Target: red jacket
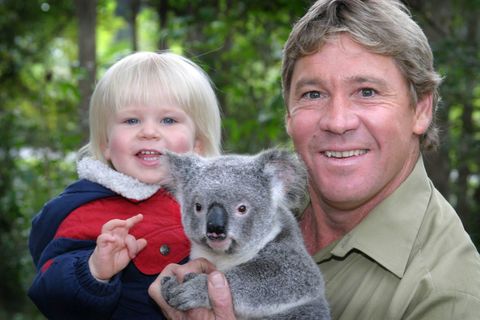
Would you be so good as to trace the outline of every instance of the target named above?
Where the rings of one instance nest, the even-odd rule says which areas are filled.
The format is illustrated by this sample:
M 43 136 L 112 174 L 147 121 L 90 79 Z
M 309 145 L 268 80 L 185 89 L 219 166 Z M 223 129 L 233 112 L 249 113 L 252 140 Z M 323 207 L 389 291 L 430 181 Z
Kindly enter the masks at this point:
M 44 314 L 50 319 L 162 319 L 163 317 L 157 305 L 149 298 L 147 290 L 150 284 L 167 264 L 185 262 L 188 258 L 190 247 L 182 228 L 179 205 L 171 195 L 159 186 L 146 186 L 113 170 L 102 167 L 100 171 L 88 164 L 86 174 L 79 170 L 80 175 L 97 181 L 81 180 L 71 185 L 58 197 L 50 201 L 34 219 L 30 236 L 30 249 L 37 268 L 37 273 L 29 292 L 30 297 Z M 89 272 L 88 259 L 94 249 L 103 224 L 112 219 L 126 219 L 141 212 L 145 218 L 131 229 L 130 233 L 137 238 L 146 238 L 147 245 L 128 266 L 108 283 L 102 283 L 95 280 Z M 129 199 L 128 194 L 137 199 Z

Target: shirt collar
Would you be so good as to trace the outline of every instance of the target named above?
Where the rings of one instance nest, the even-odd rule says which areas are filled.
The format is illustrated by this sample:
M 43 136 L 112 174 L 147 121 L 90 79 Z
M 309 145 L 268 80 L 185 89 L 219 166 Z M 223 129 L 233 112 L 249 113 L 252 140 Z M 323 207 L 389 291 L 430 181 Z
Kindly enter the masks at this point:
M 353 249 L 359 250 L 400 278 L 403 277 L 410 254 L 425 214 L 432 190 L 424 165 L 422 157 L 420 157 L 414 169 L 408 178 L 401 184 L 398 189 L 378 205 L 364 220 L 341 239 L 319 252 L 315 257 L 317 261 L 331 255 L 339 257 L 344 257 Z

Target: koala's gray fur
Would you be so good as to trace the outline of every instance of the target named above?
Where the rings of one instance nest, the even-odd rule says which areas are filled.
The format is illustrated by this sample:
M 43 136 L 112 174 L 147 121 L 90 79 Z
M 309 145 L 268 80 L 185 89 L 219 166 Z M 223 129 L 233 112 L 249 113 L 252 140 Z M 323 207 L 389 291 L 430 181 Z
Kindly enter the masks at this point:
M 328 307 L 325 297 L 323 279 L 319 269 L 304 247 L 303 239 L 292 211 L 299 208 L 306 195 L 306 170 L 296 156 L 284 150 L 272 149 L 253 156 L 227 155 L 209 159 L 191 155 L 179 155 L 168 153 L 165 158 L 172 176 L 170 186 L 181 205 L 182 221 L 186 234 L 192 242 L 191 259 L 203 257 L 214 263 L 218 269 L 224 272 L 232 292 L 235 313 L 239 319 L 330 319 Z M 173 276 L 162 278 L 162 295 L 173 308 L 184 310 L 200 307 L 210 308 L 207 287 L 207 278 L 205 274 L 189 274 L 180 285 Z

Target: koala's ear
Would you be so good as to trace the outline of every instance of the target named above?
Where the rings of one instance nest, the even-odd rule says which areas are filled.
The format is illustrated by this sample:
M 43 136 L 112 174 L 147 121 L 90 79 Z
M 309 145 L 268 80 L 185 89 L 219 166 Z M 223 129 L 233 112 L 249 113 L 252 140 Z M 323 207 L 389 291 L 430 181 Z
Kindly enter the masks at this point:
M 197 170 L 200 159 L 200 157 L 192 153 L 182 154 L 178 154 L 167 150 L 162 158 L 162 164 L 166 170 L 165 169 L 166 175 L 165 180 L 161 182 L 164 186 L 174 192 L 181 188 L 191 177 L 193 172 Z
M 295 153 L 281 149 L 269 149 L 259 154 L 257 160 L 259 161 L 264 173 L 271 178 L 273 193 L 273 197 L 274 201 L 283 201 L 287 207 L 293 211 L 297 215 L 302 213 L 308 203 L 309 199 L 307 189 L 307 171 L 304 164 Z

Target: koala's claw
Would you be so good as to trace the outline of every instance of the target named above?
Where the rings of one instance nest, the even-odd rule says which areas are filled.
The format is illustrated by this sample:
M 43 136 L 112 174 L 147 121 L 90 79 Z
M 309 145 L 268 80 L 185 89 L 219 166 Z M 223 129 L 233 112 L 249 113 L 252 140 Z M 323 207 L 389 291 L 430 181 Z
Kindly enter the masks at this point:
M 161 285 L 162 287 L 172 280 L 173 278 L 174 277 L 166 276 L 164 277 L 162 277 L 161 280 Z
M 161 280 L 161 293 L 166 302 L 172 307 L 178 310 L 184 311 L 195 308 L 202 307 L 210 308 L 206 279 L 206 275 L 202 275 L 191 273 L 184 276 L 184 283 L 178 283 L 175 277 L 163 277 Z
M 175 295 L 175 290 L 179 285 L 179 284 L 175 277 L 165 276 L 167 277 L 162 277 L 161 282 L 161 293 L 165 301 L 169 304 L 172 299 Z
M 184 278 L 184 282 L 190 281 L 191 280 L 198 276 L 198 274 L 196 273 L 189 273 L 185 275 Z

